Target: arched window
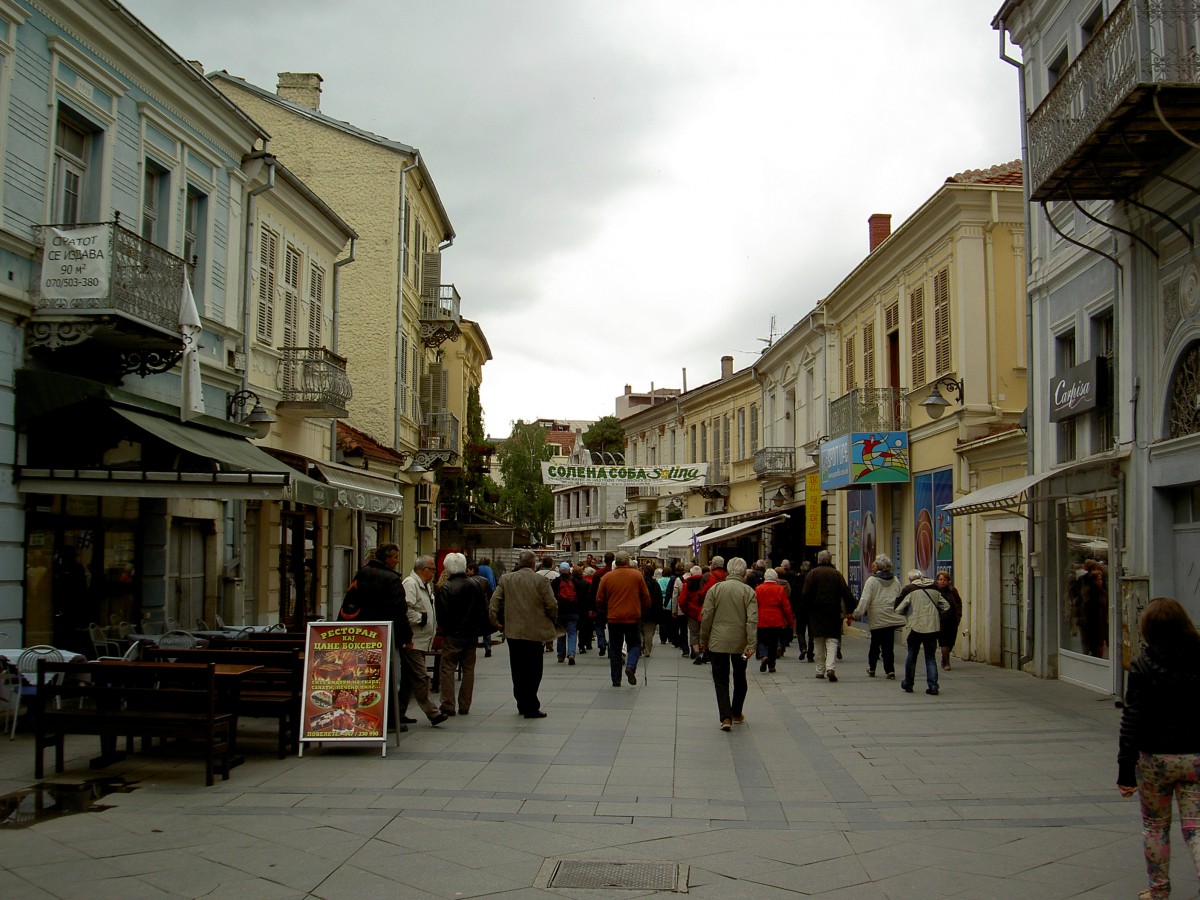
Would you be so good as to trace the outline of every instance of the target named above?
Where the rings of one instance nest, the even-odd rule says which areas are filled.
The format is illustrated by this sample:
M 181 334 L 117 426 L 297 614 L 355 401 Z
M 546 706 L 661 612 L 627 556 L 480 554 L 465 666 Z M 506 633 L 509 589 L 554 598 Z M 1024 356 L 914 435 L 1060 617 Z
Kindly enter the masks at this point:
M 1170 384 L 1168 417 L 1168 438 L 1175 438 L 1200 432 L 1200 340 L 1191 344 L 1180 357 Z

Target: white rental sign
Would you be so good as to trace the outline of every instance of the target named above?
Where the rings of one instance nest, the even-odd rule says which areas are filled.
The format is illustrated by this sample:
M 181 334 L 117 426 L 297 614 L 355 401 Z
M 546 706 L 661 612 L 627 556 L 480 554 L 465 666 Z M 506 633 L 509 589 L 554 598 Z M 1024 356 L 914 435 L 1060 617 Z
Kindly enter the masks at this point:
M 40 289 L 43 298 L 54 300 L 68 300 L 107 297 L 109 293 L 111 262 L 111 225 L 103 224 L 67 230 L 46 227 L 44 234 L 44 251 Z

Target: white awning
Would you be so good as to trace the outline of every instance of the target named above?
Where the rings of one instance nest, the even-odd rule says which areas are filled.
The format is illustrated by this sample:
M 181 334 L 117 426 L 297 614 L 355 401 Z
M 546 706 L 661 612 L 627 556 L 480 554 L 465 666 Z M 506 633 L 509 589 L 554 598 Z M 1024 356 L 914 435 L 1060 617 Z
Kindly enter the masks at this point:
M 954 515 L 964 515 L 981 512 L 1006 510 L 1020 512 L 1030 498 L 1030 490 L 1039 483 L 1055 474 L 1055 472 L 1046 472 L 1037 474 L 1024 476 L 981 488 L 968 494 L 944 508 Z
M 689 525 L 684 527 L 673 529 L 667 534 L 641 549 L 638 555 L 649 557 L 655 556 L 663 558 L 672 547 L 690 547 L 692 533 L 701 531 L 705 526 Z
M 778 514 L 764 518 L 745 521 L 735 525 L 701 536 L 698 541 L 702 546 L 711 543 L 726 539 L 731 539 L 753 531 L 774 525 L 790 518 L 785 514 Z
M 383 476 L 352 467 L 326 462 L 317 462 L 316 467 L 325 481 L 337 490 L 338 505 L 365 512 L 387 515 L 401 515 L 402 509 L 401 484 L 394 478 Z
M 616 550 L 635 554 L 643 547 L 677 530 L 677 526 L 673 524 L 666 527 L 659 528 L 648 531 L 619 545 Z

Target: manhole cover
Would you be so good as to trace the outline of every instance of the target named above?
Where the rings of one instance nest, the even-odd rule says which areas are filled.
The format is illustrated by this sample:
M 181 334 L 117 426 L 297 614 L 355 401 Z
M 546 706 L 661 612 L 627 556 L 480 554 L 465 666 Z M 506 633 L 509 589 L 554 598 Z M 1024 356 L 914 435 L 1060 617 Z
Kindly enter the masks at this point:
M 604 888 L 687 892 L 687 867 L 671 862 L 647 861 L 553 860 L 547 860 L 543 866 L 536 886 L 547 888 Z

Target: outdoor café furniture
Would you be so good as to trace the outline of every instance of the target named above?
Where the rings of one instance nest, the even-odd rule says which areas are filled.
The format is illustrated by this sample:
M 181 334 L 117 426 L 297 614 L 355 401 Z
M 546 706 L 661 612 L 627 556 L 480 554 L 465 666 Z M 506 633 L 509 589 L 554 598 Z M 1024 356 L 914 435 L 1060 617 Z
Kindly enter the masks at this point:
M 157 638 L 156 646 L 162 649 L 176 649 L 187 650 L 196 649 L 200 644 L 200 639 L 188 631 L 174 630 L 168 632 Z
M 93 648 L 95 656 L 108 655 L 119 655 L 122 651 L 120 646 L 116 641 L 109 638 L 104 628 L 94 622 L 88 625 L 88 632 Z
M 297 752 L 300 726 L 300 700 L 303 681 L 303 654 L 300 648 L 273 648 L 269 650 L 213 649 L 171 651 L 169 656 L 179 662 L 190 663 L 212 662 L 222 664 L 251 665 L 259 667 L 246 673 L 239 679 L 234 720 L 243 716 L 250 717 L 273 718 L 278 721 L 278 757 L 284 759 L 289 749 Z M 162 661 L 168 656 L 164 651 L 151 648 L 145 654 L 147 660 Z
M 33 708 L 35 723 L 35 778 L 44 777 L 44 749 L 55 748 L 55 773 L 63 773 L 63 743 L 66 734 L 98 735 L 101 740 L 101 755 L 91 761 L 91 768 L 100 768 L 125 757 L 115 749 L 117 737 L 126 737 L 126 753 L 132 751 L 133 737 L 187 739 L 199 741 L 204 749 L 206 786 L 212 786 L 214 770 L 227 780 L 232 763 L 234 714 L 218 710 L 218 665 L 101 661 L 77 663 L 39 661 Z M 241 670 L 254 667 L 232 667 Z
M 47 645 L 38 645 L 29 648 L 20 653 L 16 666 L 18 681 L 17 693 L 12 718 L 12 726 L 10 732 L 10 740 L 14 740 L 16 727 L 22 701 L 28 706 L 35 696 L 38 686 L 39 675 L 38 662 L 42 660 L 53 662 L 63 662 L 63 654 L 55 648 Z

